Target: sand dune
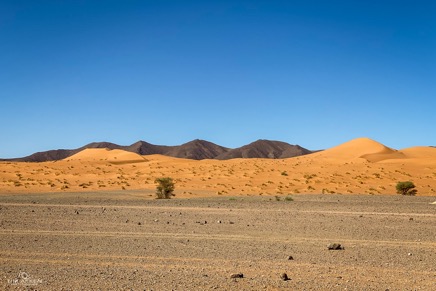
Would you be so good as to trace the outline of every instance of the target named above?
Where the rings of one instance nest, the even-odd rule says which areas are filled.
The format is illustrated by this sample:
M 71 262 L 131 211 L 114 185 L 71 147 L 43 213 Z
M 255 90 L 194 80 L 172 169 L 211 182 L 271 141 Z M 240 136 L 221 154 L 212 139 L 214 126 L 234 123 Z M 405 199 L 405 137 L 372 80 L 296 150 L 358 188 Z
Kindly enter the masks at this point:
M 418 146 L 420 147 L 413 147 L 400 150 L 403 154 L 409 158 L 436 159 L 436 148 L 430 147 Z
M 310 155 L 314 158 L 321 158 L 333 160 L 338 160 L 339 162 L 353 160 L 364 159 L 371 162 L 374 162 L 390 158 L 402 158 L 405 156 L 403 154 L 380 143 L 368 138 L 358 138 L 342 144 L 333 148 L 328 149 L 324 151 Z
M 102 149 L 99 148 L 95 149 L 86 149 L 64 160 L 67 161 L 81 160 L 86 161 L 96 161 L 107 162 L 115 164 L 123 164 L 143 162 L 147 161 L 145 157 L 135 153 L 122 150 L 114 149 L 113 150 L 106 148 Z
M 0 193 L 46 192 L 67 191 L 91 191 L 155 189 L 154 180 L 159 177 L 170 176 L 176 180 L 176 196 L 181 197 L 212 196 L 221 195 L 282 195 L 302 193 L 381 194 L 395 194 L 395 186 L 398 181 L 412 181 L 417 185 L 418 195 L 436 195 L 436 149 L 428 147 L 415 147 L 397 151 L 367 138 L 359 138 L 322 152 L 286 159 L 191 160 L 158 155 L 143 156 L 122 150 L 87 149 L 62 161 L 37 163 L 11 162 L 2 162 L 0 174 Z

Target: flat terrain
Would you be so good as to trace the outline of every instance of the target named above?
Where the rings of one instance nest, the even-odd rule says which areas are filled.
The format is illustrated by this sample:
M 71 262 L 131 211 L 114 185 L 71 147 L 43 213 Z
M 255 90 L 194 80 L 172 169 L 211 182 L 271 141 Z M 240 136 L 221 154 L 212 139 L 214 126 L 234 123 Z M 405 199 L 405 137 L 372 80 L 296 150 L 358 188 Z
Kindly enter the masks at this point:
M 42 290 L 260 290 L 436 290 L 436 212 L 435 197 L 426 196 L 408 197 L 397 195 L 373 195 L 301 194 L 292 196 L 295 201 L 285 201 L 283 195 L 278 202 L 274 196 L 209 197 L 185 199 L 157 200 L 150 198 L 151 192 L 125 190 L 119 191 L 70 193 L 7 194 L 0 196 L 0 290 L 38 289 Z M 327 250 L 328 243 L 341 243 L 345 250 Z M 285 272 L 291 280 L 284 281 L 279 277 Z M 229 278 L 236 273 L 243 273 L 243 278 Z

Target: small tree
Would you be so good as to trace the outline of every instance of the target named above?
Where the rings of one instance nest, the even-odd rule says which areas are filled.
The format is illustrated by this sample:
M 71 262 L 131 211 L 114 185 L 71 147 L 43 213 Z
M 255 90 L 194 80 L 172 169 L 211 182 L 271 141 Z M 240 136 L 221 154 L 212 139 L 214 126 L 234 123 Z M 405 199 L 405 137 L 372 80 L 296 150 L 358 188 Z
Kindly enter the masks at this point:
M 172 195 L 173 196 L 176 196 L 173 193 L 175 189 L 175 185 L 172 178 L 168 177 L 163 177 L 161 178 L 157 178 L 155 179 L 155 183 L 157 183 L 156 192 L 157 198 L 160 199 L 170 199 Z
M 414 189 L 416 187 L 413 182 L 409 181 L 405 181 L 407 182 L 398 182 L 396 186 L 397 193 L 403 195 L 408 195 L 412 196 L 416 195 L 417 191 L 418 190 Z

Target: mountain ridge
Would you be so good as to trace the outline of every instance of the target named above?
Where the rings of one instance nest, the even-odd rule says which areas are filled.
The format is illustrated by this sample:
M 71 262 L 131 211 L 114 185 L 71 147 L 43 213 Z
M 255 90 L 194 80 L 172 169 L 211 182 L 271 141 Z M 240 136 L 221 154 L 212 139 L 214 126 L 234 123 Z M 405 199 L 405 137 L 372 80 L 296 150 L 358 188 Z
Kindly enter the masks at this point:
M 160 145 L 156 145 L 140 140 L 128 146 L 124 146 L 109 142 L 93 142 L 75 149 L 60 149 L 37 152 L 25 157 L 6 159 L 0 159 L 0 161 L 33 162 L 38 162 L 55 161 L 65 159 L 86 149 L 98 148 L 119 149 L 143 155 L 159 154 L 172 157 L 196 160 L 210 159 L 225 160 L 237 158 L 268 158 L 272 159 L 287 158 L 309 154 L 315 152 L 304 148 L 298 145 L 293 145 L 285 142 L 261 139 L 246 145 L 236 148 L 227 148 L 205 140 L 197 139 L 179 145 L 174 146 Z

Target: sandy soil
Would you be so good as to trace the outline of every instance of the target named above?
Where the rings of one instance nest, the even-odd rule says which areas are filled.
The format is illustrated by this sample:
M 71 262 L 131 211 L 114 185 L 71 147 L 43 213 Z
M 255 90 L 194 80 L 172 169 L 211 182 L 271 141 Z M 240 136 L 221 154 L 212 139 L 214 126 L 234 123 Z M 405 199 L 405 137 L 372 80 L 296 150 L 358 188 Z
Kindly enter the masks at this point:
M 151 192 L 125 190 L 104 192 L 21 194 L 0 195 L 0 290 L 169 290 L 409 290 L 436 290 L 436 205 L 432 204 L 434 197 L 408 197 L 396 195 L 339 195 L 335 194 L 315 195 L 292 195 L 294 201 L 277 200 L 273 197 L 227 197 L 157 200 L 150 198 Z M 345 250 L 327 250 L 328 243 L 341 243 Z M 284 281 L 279 277 L 285 272 L 291 280 Z M 229 278 L 236 273 L 243 273 L 243 278 Z

